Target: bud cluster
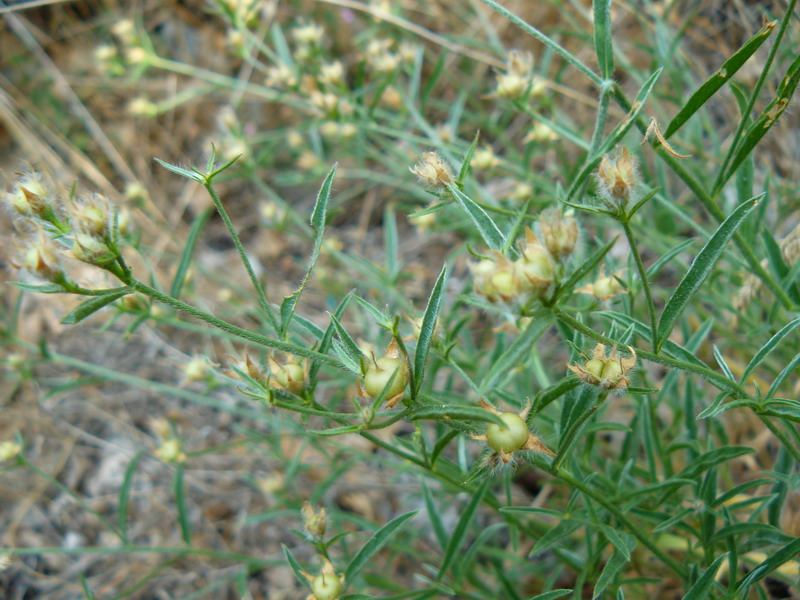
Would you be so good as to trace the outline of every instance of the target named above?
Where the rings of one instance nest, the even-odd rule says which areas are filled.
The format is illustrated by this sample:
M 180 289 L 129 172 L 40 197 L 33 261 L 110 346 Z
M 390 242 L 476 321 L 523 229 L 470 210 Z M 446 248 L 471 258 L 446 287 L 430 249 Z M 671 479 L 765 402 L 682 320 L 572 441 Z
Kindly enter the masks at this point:
M 74 258 L 117 273 L 112 265 L 119 256 L 118 236 L 127 234 L 127 215 L 112 208 L 107 198 L 99 194 L 88 194 L 67 199 L 62 198 L 48 187 L 38 173 L 18 174 L 10 189 L 2 195 L 4 203 L 18 218 L 14 224 L 18 234 L 14 240 L 15 255 L 9 259 L 12 265 L 39 280 L 66 286 L 70 285 L 61 262 L 65 258 Z
M 506 72 L 498 74 L 495 91 L 496 97 L 513 100 L 541 96 L 545 91 L 546 87 L 543 79 L 533 74 L 533 58 L 532 53 L 513 50 L 508 53 Z

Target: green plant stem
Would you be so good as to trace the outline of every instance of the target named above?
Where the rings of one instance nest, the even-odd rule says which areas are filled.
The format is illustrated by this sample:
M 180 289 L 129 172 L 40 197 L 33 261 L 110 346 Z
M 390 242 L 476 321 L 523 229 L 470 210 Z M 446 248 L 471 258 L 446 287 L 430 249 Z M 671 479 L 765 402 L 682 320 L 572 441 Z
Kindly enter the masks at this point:
M 343 370 L 346 368 L 336 359 L 327 355 L 287 342 L 275 340 L 260 334 L 242 328 L 218 318 L 195 307 L 161 292 L 135 279 L 131 279 L 130 284 L 135 290 L 160 302 L 187 313 L 224 331 L 266 347 L 272 348 L 322 362 Z
M 663 354 L 657 354 L 639 348 L 633 347 L 639 357 L 667 366 L 695 373 L 707 379 L 719 389 L 737 394 L 743 398 L 750 398 L 743 388 L 735 382 L 709 368 L 672 358 Z M 555 308 L 554 313 L 556 317 L 574 329 L 579 331 L 589 338 L 609 346 L 615 346 L 618 342 L 606 336 L 596 332 L 561 309 Z
M 688 578 L 687 570 L 656 544 L 653 536 L 645 532 L 622 512 L 614 503 L 614 499 L 596 491 L 566 471 L 557 469 L 542 462 L 540 466 L 552 475 L 568 484 L 601 505 L 610 513 L 646 547 L 667 566 L 684 580 Z
M 215 205 L 217 210 L 225 224 L 239 254 L 258 297 L 261 308 L 275 331 L 279 331 L 279 324 L 266 296 L 264 288 L 259 281 L 244 248 L 240 238 L 219 196 L 214 189 L 209 176 L 204 184 Z
M 82 508 L 93 515 L 112 532 L 124 542 L 126 541 L 123 534 L 118 528 L 90 506 L 86 501 L 55 478 L 28 461 L 20 454 L 17 458 L 18 464 L 36 474 L 55 486 L 75 500 Z
M 651 328 L 651 338 L 654 352 L 657 352 L 656 344 L 657 336 L 657 325 L 655 308 L 651 291 L 647 275 L 634 235 L 627 218 L 621 218 L 620 222 L 623 228 L 636 264 L 639 275 L 645 295 Z
M 717 176 L 711 189 L 714 196 L 718 193 L 725 182 L 727 168 L 739 144 L 738 143 L 743 132 L 749 121 L 750 116 L 758 96 L 768 76 L 776 54 L 792 16 L 797 0 L 789 0 L 786 10 L 782 19 L 776 35 L 758 79 L 753 89 L 736 130 L 733 139 L 720 167 Z

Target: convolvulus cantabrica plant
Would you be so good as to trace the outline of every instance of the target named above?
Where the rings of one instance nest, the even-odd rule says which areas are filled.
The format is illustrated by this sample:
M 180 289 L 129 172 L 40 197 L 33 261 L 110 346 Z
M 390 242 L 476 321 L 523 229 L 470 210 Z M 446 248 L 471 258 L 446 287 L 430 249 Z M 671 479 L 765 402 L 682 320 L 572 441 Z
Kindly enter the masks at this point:
M 797 597 L 800 571 L 798 526 L 800 258 L 799 186 L 785 166 L 795 160 L 797 123 L 787 109 L 800 79 L 795 1 L 741 9 L 736 44 L 693 39 L 718 9 L 709 3 L 537 2 L 410 3 L 335 1 L 279 7 L 267 1 L 213 0 L 204 4 L 224 52 L 210 67 L 177 55 L 152 14 L 116 21 L 94 53 L 94 74 L 109 86 L 128 86 L 127 111 L 143 128 L 199 105 L 215 109 L 194 117 L 205 132 L 185 154 L 169 144 L 152 152 L 156 177 L 190 206 L 187 231 L 156 215 L 161 192 L 132 180 L 120 195 L 84 177 L 52 176 L 36 161 L 9 179 L 4 199 L 14 232 L 9 259 L 19 291 L 4 313 L 8 365 L 20 382 L 36 382 L 46 397 L 102 383 L 159 395 L 160 414 L 149 412 L 109 499 L 51 471 L 31 426 L 16 427 L 0 445 L 3 474 L 64 496 L 97 531 L 80 542 L 30 546 L 12 535 L 3 540 L 8 572 L 46 554 L 103 556 L 108 565 L 66 568 L 60 573 L 88 598 L 522 599 L 591 598 L 727 599 Z M 32 340 L 17 326 L 37 305 L 61 311 L 61 322 L 80 332 L 110 331 L 121 348 L 152 338 L 181 355 L 168 366 L 174 376 L 137 374 L 132 356 L 113 364 L 81 359 L 67 332 Z M 142 554 L 161 558 L 119 582 L 112 559 Z M 210 472 L 233 479 L 222 498 L 215 497 Z M 168 516 L 151 535 L 152 510 Z M 65 301 L 36 305 L 36 293 Z M 169 572 L 195 583 L 174 587 Z M 106 405 L 120 419 L 124 403 Z

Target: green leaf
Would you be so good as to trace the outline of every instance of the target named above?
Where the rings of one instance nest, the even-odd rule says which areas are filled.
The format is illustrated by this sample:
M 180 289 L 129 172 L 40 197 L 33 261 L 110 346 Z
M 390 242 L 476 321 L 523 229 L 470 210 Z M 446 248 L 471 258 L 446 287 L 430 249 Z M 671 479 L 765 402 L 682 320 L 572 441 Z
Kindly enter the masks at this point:
M 789 333 L 791 333 L 800 323 L 800 317 L 798 317 L 779 330 L 754 356 L 743 372 L 740 382 L 744 383 L 750 374 L 755 370 Z
M 379 529 L 361 549 L 356 554 L 351 560 L 346 569 L 345 574 L 345 586 L 350 585 L 356 576 L 369 561 L 390 539 L 393 534 L 407 521 L 416 515 L 418 511 L 413 511 L 404 514 L 394 519 Z
M 303 570 L 302 567 L 294 557 L 287 545 L 281 544 L 282 549 L 288 563 L 298 581 L 306 587 L 310 588 L 309 582 L 303 574 Z
M 767 392 L 766 399 L 772 398 L 777 392 L 784 381 L 792 374 L 793 374 L 800 364 L 800 353 L 798 353 L 786 366 L 775 379 Z
M 214 207 L 209 207 L 197 215 L 194 220 L 186 241 L 170 290 L 170 297 L 179 298 L 191 260 L 199 238 L 199 235 L 215 211 Z
M 682 472 L 677 475 L 681 478 L 692 478 L 717 465 L 754 452 L 754 448 L 741 446 L 727 446 L 710 451 L 694 459 Z
M 715 577 L 718 570 L 723 561 L 728 557 L 727 553 L 718 557 L 714 561 L 697 580 L 688 591 L 682 600 L 706 600 L 711 592 L 715 582 Z
M 334 164 L 324 180 L 317 195 L 310 219 L 310 223 L 315 230 L 313 250 L 305 274 L 298 288 L 291 294 L 283 299 L 280 309 L 281 319 L 280 333 L 283 337 L 287 332 L 295 311 L 296 305 L 310 278 L 321 251 L 324 235 L 328 202 L 332 184 L 338 164 Z
M 342 347 L 353 362 L 360 364 L 363 356 L 361 349 L 340 323 L 336 316 L 331 313 L 330 317 L 336 331 L 342 343 Z
M 389 315 L 358 295 L 353 295 L 353 299 L 369 313 L 376 323 L 385 327 L 391 327 L 392 320 Z
M 120 298 L 133 292 L 133 288 L 129 287 L 124 287 L 93 298 L 82 303 L 62 319 L 61 324 L 76 324 L 89 316 Z
M 445 263 L 433 287 L 422 318 L 422 322 L 415 352 L 414 363 L 414 373 L 415 377 L 413 394 L 415 398 L 421 388 L 429 351 L 433 337 L 437 318 L 442 302 L 447 275 L 447 267 Z
M 332 320 L 325 330 L 319 344 L 318 352 L 325 355 L 329 350 L 333 341 L 333 335 L 336 328 Z M 348 293 L 342 300 L 332 315 L 338 319 L 341 318 L 349 302 L 353 298 L 353 293 Z M 317 379 L 321 363 L 318 361 L 313 361 L 310 370 L 310 380 L 312 383 L 312 388 L 316 386 Z M 359 368 L 356 372 L 360 372 Z
M 743 46 L 726 60 L 718 71 L 709 77 L 691 96 L 668 125 L 664 133 L 664 137 L 669 138 L 728 81 L 731 81 L 732 77 L 766 40 L 774 29 L 777 22 L 773 21 L 764 24 L 760 31 L 746 42 Z
M 493 361 L 491 366 L 478 387 L 483 394 L 495 385 L 501 377 L 513 368 L 524 365 L 533 345 L 546 331 L 552 324 L 549 311 L 541 311 L 532 315 L 532 319 L 520 336 L 506 349 L 500 357 Z
M 191 545 L 191 527 L 186 502 L 184 479 L 184 473 L 185 469 L 183 464 L 179 464 L 175 466 L 174 483 L 174 489 L 179 522 L 182 540 L 188 545 Z
M 659 322 L 656 344 L 657 352 L 661 347 L 668 336 L 669 336 L 676 321 L 688 304 L 690 299 L 703 283 L 724 250 L 727 243 L 734 234 L 739 226 L 755 207 L 764 194 L 762 193 L 737 207 L 733 212 L 720 226 L 697 256 L 680 283 L 667 302 Z
M 622 553 L 615 549 L 611 556 L 604 566 L 602 571 L 596 582 L 592 596 L 594 598 L 600 598 L 607 587 L 610 585 L 617 575 L 628 561 Z
M 21 282 L 10 282 L 11 285 L 26 291 L 30 291 L 40 293 L 65 293 L 67 290 L 61 285 L 53 283 L 43 284 L 32 284 Z
M 446 549 L 447 539 L 447 535 L 439 513 L 433 501 L 428 487 L 424 478 L 421 481 L 426 509 L 430 521 L 433 527 L 433 531 L 442 550 Z
M 493 250 L 500 251 L 504 244 L 505 237 L 490 216 L 477 204 L 452 184 L 448 184 L 447 188 L 475 225 L 486 244 Z
M 797 56 L 787 71 L 779 86 L 775 97 L 748 129 L 744 136 L 733 157 L 728 168 L 719 180 L 712 194 L 714 196 L 737 170 L 742 163 L 776 122 L 786 109 L 800 81 L 800 56 Z
M 480 486 L 474 491 L 467 506 L 461 514 L 458 522 L 449 540 L 443 559 L 442 563 L 436 578 L 436 582 L 440 581 L 452 564 L 461 548 L 464 539 L 481 502 L 491 482 L 491 478 L 486 477 Z
M 741 581 L 737 587 L 737 591 L 749 588 L 750 585 L 759 581 L 774 571 L 783 564 L 797 556 L 800 551 L 800 538 L 796 538 L 777 551 L 773 553 L 764 561 L 752 569 L 748 575 Z
M 127 532 L 127 508 L 129 503 L 130 491 L 133 481 L 134 474 L 137 466 L 144 452 L 140 450 L 132 459 L 126 469 L 121 487 L 120 488 L 117 511 L 118 528 L 126 544 L 128 539 Z
M 647 278 L 650 279 L 654 277 L 656 273 L 668 263 L 676 256 L 695 243 L 696 239 L 690 239 L 682 242 L 668 251 L 652 264 L 646 271 Z
M 362 425 L 353 425 L 349 426 L 344 426 L 336 428 L 325 430 L 308 430 L 308 434 L 309 433 L 320 436 L 334 436 L 354 433 L 358 432 L 362 430 Z
M 530 598 L 527 600 L 555 600 L 566 596 L 573 593 L 573 590 L 567 589 L 559 589 L 543 593 Z
M 582 526 L 580 522 L 570 519 L 563 519 L 557 523 L 541 537 L 536 542 L 532 550 L 530 551 L 529 556 L 534 556 L 547 550 L 557 542 L 566 537 Z
M 560 286 L 555 295 L 555 301 L 567 293 L 571 293 L 574 287 L 589 273 L 594 269 L 596 265 L 600 263 L 616 242 L 619 236 L 615 237 L 595 252 L 571 274 L 567 281 Z
M 601 74 L 605 79 L 609 79 L 613 76 L 614 64 L 611 29 L 611 16 L 610 12 L 611 0 L 593 0 L 594 23 L 594 37 L 595 49 Z
M 166 162 L 158 158 L 154 158 L 155 161 L 168 170 L 184 177 L 203 184 L 206 178 L 201 174 L 195 171 L 192 171 Z
M 773 416 L 793 422 L 800 422 L 800 404 L 797 400 L 774 398 L 765 402 L 763 408 L 758 411 L 761 415 Z
M 471 161 L 477 146 L 480 136 L 480 131 L 477 131 L 473 140 L 473 141 L 468 149 L 461 166 L 459 172 L 456 182 L 459 187 L 462 186 L 471 168 Z
M 487 410 L 481 407 L 476 406 L 458 405 L 443 405 L 437 406 L 425 406 L 412 410 L 408 416 L 408 420 L 435 420 L 445 422 L 449 420 L 476 421 L 497 423 L 499 425 L 504 425 L 498 416 Z

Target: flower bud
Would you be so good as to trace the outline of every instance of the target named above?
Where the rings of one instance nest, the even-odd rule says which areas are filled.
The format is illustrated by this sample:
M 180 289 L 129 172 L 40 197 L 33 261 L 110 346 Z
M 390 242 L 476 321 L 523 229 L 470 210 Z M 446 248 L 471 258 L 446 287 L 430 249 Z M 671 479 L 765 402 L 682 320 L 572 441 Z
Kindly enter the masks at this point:
M 526 244 L 521 252 L 522 256 L 517 262 L 517 267 L 524 276 L 535 294 L 541 295 L 547 291 L 554 278 L 555 272 L 555 266 L 552 258 L 548 251 L 541 243 L 531 229 L 526 228 Z
M 51 239 L 45 235 L 43 231 L 39 230 L 35 237 L 30 238 L 24 243 L 16 243 L 16 256 L 10 257 L 10 263 L 15 267 L 25 271 L 38 278 L 46 281 L 55 282 L 63 280 L 65 276 L 61 263 L 59 249 Z
M 540 219 L 540 226 L 545 245 L 551 256 L 557 260 L 570 256 L 574 250 L 577 243 L 579 232 L 577 223 L 572 210 L 563 215 L 559 209 L 551 208 L 542 212 Z
M 527 290 L 528 286 L 523 274 L 516 264 L 496 252 L 493 259 L 484 259 L 477 263 L 468 263 L 474 277 L 473 290 L 491 302 L 508 302 L 520 298 Z
M 10 191 L 5 194 L 5 202 L 21 216 L 34 216 L 43 217 L 51 205 L 51 195 L 38 173 L 19 174 L 17 180 Z
M 314 23 L 310 23 L 306 24 L 303 24 L 293 29 L 291 34 L 297 43 L 312 46 L 317 45 L 321 40 L 324 34 L 324 31 L 322 27 Z
M 636 160 L 624 146 L 618 146 L 615 152 L 611 155 L 607 154 L 603 156 L 597 171 L 598 194 L 613 207 L 625 206 L 634 195 L 639 185 L 638 165 Z
M 10 461 L 14 459 L 22 452 L 22 446 L 14 441 L 7 440 L 7 441 L 0 442 L 0 462 Z
M 471 166 L 476 169 L 483 170 L 488 170 L 498 165 L 500 161 L 490 146 L 486 145 L 476 150 L 471 161 Z
M 180 440 L 176 438 L 169 438 L 164 440 L 154 454 L 165 463 L 180 463 L 185 462 L 186 456 L 182 449 L 182 444 Z
M 331 63 L 322 64 L 320 67 L 318 79 L 320 83 L 333 86 L 339 86 L 344 84 L 344 80 L 345 72 L 343 64 L 339 61 L 335 61 Z
M 454 182 L 454 178 L 451 169 L 438 153 L 433 151 L 423 153 L 421 162 L 417 163 L 410 171 L 418 176 L 421 181 L 432 187 L 443 187 Z

